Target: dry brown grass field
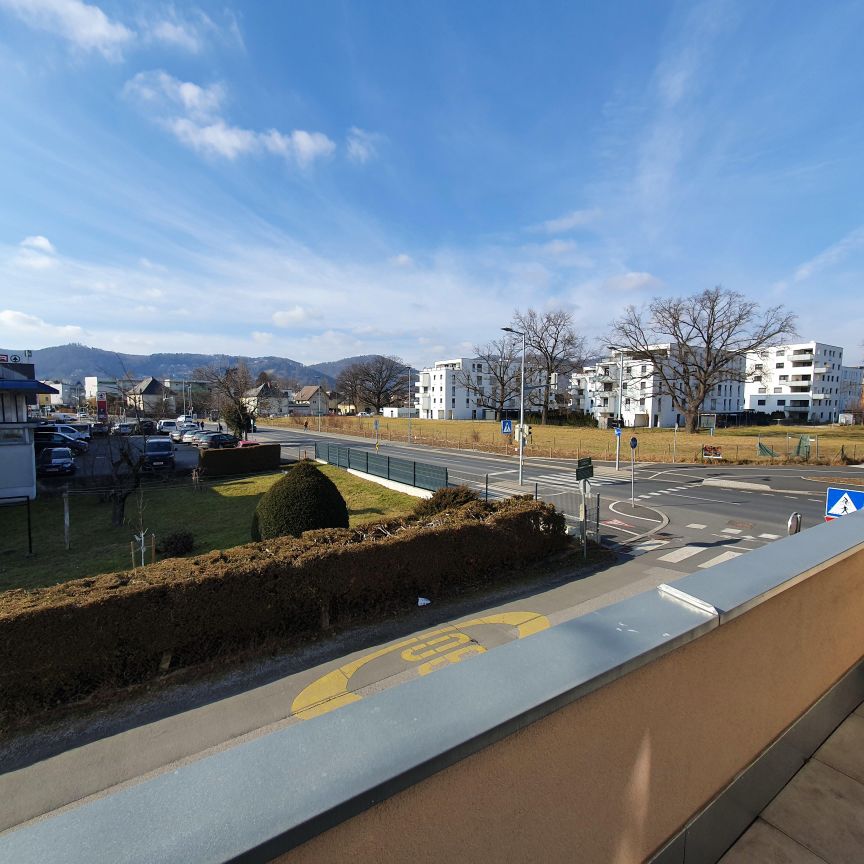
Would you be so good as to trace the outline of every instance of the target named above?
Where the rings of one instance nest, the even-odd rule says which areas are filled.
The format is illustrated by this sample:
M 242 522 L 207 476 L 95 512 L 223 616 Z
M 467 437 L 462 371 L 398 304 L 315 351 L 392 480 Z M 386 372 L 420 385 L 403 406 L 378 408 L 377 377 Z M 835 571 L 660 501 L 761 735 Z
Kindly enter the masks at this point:
M 633 434 L 638 439 L 637 458 L 641 461 L 678 462 L 700 462 L 703 445 L 718 447 L 725 462 L 768 464 L 789 461 L 802 461 L 794 455 L 801 435 L 810 435 L 810 463 L 836 464 L 846 461 L 864 461 L 864 426 L 789 427 L 769 426 L 719 430 L 711 437 L 707 431 L 695 434 L 667 429 L 622 429 L 622 458 L 629 459 L 627 442 Z M 453 421 L 412 419 L 411 424 L 412 441 L 423 444 L 499 453 L 515 453 L 515 444 L 511 437 L 500 434 L 500 423 L 493 421 Z M 532 424 L 532 442 L 526 449 L 526 455 L 566 458 L 589 456 L 599 460 L 614 458 L 615 440 L 614 430 Z M 374 418 L 321 416 L 321 431 L 355 435 L 375 440 Z M 408 420 L 380 417 L 378 434 L 382 441 L 404 442 L 408 441 Z M 262 421 L 262 424 L 302 430 L 304 421 L 308 419 L 310 431 L 318 430 L 318 418 L 290 417 Z M 770 448 L 777 456 L 760 455 L 758 446 L 760 442 Z

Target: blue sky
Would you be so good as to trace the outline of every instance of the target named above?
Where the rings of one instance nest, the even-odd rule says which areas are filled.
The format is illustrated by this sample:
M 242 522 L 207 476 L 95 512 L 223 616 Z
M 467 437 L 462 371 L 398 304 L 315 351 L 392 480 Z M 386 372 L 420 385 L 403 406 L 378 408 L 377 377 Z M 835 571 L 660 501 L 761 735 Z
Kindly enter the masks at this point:
M 864 114 L 863 4 L 859 2 L 518 2 L 283 2 L 174 4 L 68 0 L 0 0 L 0 345 L 20 350 L 73 341 L 124 352 L 191 351 L 281 355 L 311 363 L 368 352 L 397 353 L 416 365 L 465 353 L 496 336 L 516 308 L 568 308 L 589 342 L 601 337 L 610 319 L 630 302 L 640 306 L 656 294 L 689 294 L 720 283 L 765 304 L 783 303 L 799 314 L 799 335 L 845 346 L 847 363 L 861 362 L 864 337 Z

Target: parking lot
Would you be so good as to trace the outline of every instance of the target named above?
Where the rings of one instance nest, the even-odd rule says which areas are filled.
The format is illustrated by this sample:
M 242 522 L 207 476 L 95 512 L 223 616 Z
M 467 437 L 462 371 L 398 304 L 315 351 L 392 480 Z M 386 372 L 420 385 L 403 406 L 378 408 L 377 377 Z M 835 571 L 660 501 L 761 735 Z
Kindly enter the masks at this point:
M 128 475 L 132 470 L 129 463 L 136 463 L 142 454 L 145 440 L 145 436 L 114 436 L 98 436 L 91 439 L 88 451 L 75 457 L 76 469 L 73 477 L 52 477 L 40 478 L 39 482 L 49 485 L 71 482 L 76 483 L 89 483 L 101 481 L 109 481 L 115 475 Z M 146 471 L 147 474 L 168 475 L 188 475 L 199 465 L 199 449 L 192 444 L 174 444 L 175 468 L 171 470 Z M 164 436 L 148 436 L 165 440 L 171 440 Z

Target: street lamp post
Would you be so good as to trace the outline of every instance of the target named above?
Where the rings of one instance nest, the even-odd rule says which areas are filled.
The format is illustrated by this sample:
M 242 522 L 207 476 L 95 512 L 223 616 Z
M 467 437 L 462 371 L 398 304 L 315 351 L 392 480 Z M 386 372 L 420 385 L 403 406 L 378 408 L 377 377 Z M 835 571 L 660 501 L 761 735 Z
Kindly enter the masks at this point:
M 408 413 L 407 436 L 409 446 L 412 442 L 411 421 L 413 410 L 413 395 L 411 389 L 411 383 L 412 369 L 409 363 L 408 370 Z
M 524 448 L 524 404 L 525 370 L 526 340 L 525 333 L 521 332 L 509 327 L 505 327 L 501 330 L 522 337 L 522 354 L 520 384 L 520 406 L 519 451 L 519 464 L 518 481 L 521 488 L 523 480 Z
M 623 366 L 624 364 L 623 351 L 620 346 L 606 345 L 609 350 L 619 352 L 619 383 L 617 399 L 617 418 L 620 425 L 623 425 Z M 620 469 L 620 435 L 616 435 L 616 471 Z

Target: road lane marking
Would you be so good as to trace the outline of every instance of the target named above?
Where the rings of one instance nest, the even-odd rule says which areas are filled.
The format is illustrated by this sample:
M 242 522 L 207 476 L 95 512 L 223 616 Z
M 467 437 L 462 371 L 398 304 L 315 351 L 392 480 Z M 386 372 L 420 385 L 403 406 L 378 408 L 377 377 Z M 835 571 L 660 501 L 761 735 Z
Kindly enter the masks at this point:
M 775 534 L 771 533 L 763 533 L 758 536 L 761 538 L 771 540 L 775 540 L 780 539 L 780 535 Z
M 697 523 L 691 523 L 686 526 L 687 528 L 698 529 L 704 529 L 707 527 L 705 524 Z
M 361 696 L 349 690 L 352 676 L 369 663 L 397 651 L 405 663 L 425 662 L 416 668 L 419 675 L 428 674 L 441 666 L 459 662 L 466 657 L 485 652 L 464 630 L 473 627 L 498 624 L 507 625 L 516 628 L 516 638 L 520 639 L 549 628 L 550 622 L 545 616 L 532 612 L 505 612 L 442 627 L 374 651 L 327 673 L 306 686 L 292 702 L 291 713 L 299 719 L 307 719 L 324 714 L 339 707 L 361 700 Z
M 738 535 L 742 534 L 742 529 L 728 528 L 726 528 L 721 530 L 725 534 Z
M 689 545 L 675 550 L 659 557 L 657 560 L 673 563 L 677 563 L 701 552 L 705 551 L 706 547 L 702 546 L 689 546 Z
M 705 562 L 698 565 L 699 568 L 705 569 L 738 557 L 745 553 L 733 551 L 727 551 Z

